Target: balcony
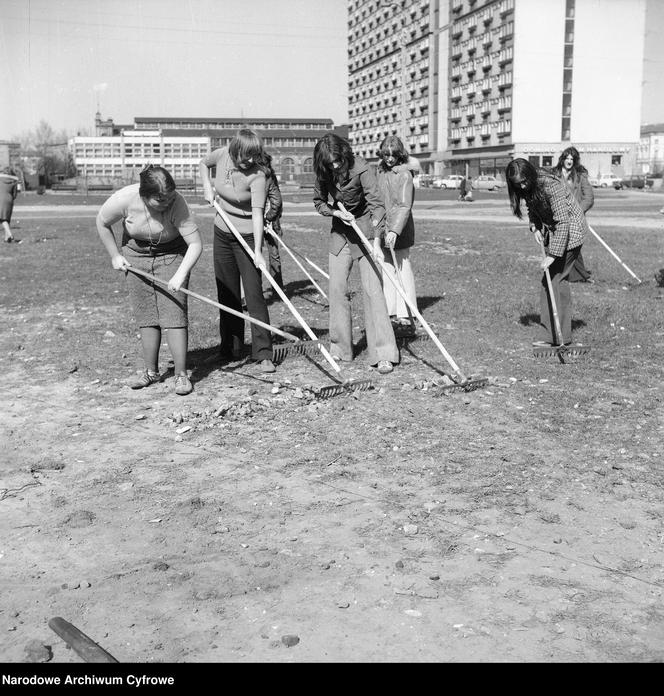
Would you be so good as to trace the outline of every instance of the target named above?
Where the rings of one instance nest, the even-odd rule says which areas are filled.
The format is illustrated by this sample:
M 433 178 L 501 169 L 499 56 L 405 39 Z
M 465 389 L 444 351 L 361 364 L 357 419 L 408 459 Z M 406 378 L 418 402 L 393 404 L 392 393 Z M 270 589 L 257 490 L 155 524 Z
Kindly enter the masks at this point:
M 499 121 L 497 131 L 499 135 L 505 135 L 511 133 L 511 120 Z
M 513 56 L 513 47 L 503 49 L 499 52 L 498 59 L 499 65 L 503 65 L 508 62 L 512 60 Z
M 499 76 L 498 85 L 500 88 L 508 86 L 512 84 L 512 71 L 504 73 Z
M 492 110 L 491 105 L 489 101 L 485 101 L 481 103 L 480 110 L 481 115 L 484 116 L 490 115 L 490 114 Z
M 511 96 L 509 97 L 501 97 L 498 101 L 497 111 L 500 113 L 508 111 L 512 108 L 512 100 Z

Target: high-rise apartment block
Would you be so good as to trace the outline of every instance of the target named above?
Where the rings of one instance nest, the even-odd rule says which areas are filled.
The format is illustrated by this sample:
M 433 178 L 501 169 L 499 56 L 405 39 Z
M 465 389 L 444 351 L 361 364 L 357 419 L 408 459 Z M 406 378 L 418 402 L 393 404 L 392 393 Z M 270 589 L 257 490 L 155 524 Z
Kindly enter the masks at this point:
M 351 141 L 357 153 L 371 159 L 382 138 L 391 133 L 401 135 L 413 156 L 430 172 L 451 171 L 475 174 L 499 172 L 512 157 L 523 156 L 540 165 L 554 164 L 562 150 L 572 143 L 581 152 L 582 160 L 592 174 L 636 171 L 640 128 L 646 0 L 349 0 L 349 114 Z

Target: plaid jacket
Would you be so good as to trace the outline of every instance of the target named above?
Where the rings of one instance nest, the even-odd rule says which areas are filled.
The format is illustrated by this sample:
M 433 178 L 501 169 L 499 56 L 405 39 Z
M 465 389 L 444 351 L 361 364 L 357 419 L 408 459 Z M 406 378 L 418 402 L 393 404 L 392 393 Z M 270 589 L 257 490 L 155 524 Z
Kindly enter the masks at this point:
M 563 183 L 553 175 L 543 170 L 538 170 L 537 184 L 544 193 L 545 207 L 541 218 L 529 209 L 529 220 L 541 230 L 547 227 L 549 232 L 548 247 L 548 255 L 562 257 L 568 249 L 573 249 L 582 245 L 588 228 L 585 216 L 574 194 L 567 185 Z

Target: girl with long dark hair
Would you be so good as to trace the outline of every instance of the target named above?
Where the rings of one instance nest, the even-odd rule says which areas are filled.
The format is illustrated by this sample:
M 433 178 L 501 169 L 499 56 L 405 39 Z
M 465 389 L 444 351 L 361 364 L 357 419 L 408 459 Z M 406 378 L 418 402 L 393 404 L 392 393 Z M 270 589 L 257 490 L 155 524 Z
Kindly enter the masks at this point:
M 571 189 L 584 214 L 594 205 L 594 193 L 588 177 L 588 171 L 580 162 L 580 155 L 576 147 L 570 146 L 561 153 L 557 164 L 552 172 Z M 591 271 L 586 269 L 582 254 L 580 251 L 577 259 L 569 275 L 569 282 L 594 282 L 590 280 Z
M 219 302 L 239 312 L 242 310 L 241 283 L 244 290 L 247 309 L 251 316 L 265 323 L 270 321 L 266 302 L 263 295 L 261 271 L 267 270 L 262 251 L 264 228 L 264 213 L 267 195 L 267 177 L 271 171 L 268 157 L 264 150 L 261 138 L 252 130 L 242 129 L 233 137 L 228 146 L 215 150 L 200 161 L 199 168 L 205 200 L 212 205 L 215 199 L 215 189 L 221 207 L 230 219 L 234 227 L 254 250 L 254 263 L 218 213 L 214 218 L 213 256 L 218 298 Z M 220 310 L 220 355 L 222 364 L 242 358 L 244 347 L 244 321 Z M 274 372 L 276 368 L 272 361 L 272 339 L 269 331 L 251 323 L 252 359 L 259 364 L 262 372 Z M 214 166 L 217 170 L 213 183 L 209 172 Z
M 571 343 L 571 296 L 568 277 L 581 249 L 585 235 L 588 231 L 584 214 L 571 190 L 551 173 L 543 169 L 537 169 L 524 158 L 516 158 L 508 164 L 505 171 L 508 193 L 512 211 L 517 218 L 522 219 L 521 202 L 526 203 L 531 230 L 538 244 L 544 244 L 546 251 L 546 259 L 541 266 L 549 269 L 563 336 L 559 339 L 566 345 Z M 535 342 L 535 346 L 552 345 L 557 343 L 553 319 L 552 305 L 549 298 L 546 279 L 543 274 L 540 292 L 540 320 L 543 328 L 542 339 Z
M 314 149 L 314 169 L 316 177 L 314 188 L 314 205 L 321 215 L 332 218 L 329 248 L 329 315 L 330 351 L 338 360 L 351 361 L 353 357 L 351 306 L 348 280 L 354 263 L 358 263 L 362 288 L 368 360 L 382 374 L 389 373 L 399 361 L 399 354 L 381 286 L 380 270 L 350 224 L 353 217 L 365 236 L 373 240 L 376 249 L 385 226 L 385 208 L 373 173 L 363 158 L 355 157 L 348 142 L 335 134 L 329 132 L 319 140 Z M 342 203 L 347 212 L 339 210 L 337 202 Z

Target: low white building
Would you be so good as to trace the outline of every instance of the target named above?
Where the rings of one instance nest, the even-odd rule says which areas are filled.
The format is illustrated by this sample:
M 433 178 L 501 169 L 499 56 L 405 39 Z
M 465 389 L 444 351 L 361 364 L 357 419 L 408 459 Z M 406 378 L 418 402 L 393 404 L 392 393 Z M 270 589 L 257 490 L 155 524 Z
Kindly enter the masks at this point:
M 208 154 L 211 148 L 210 138 L 205 136 L 165 136 L 161 130 L 136 130 L 124 129 L 119 135 L 90 137 L 84 136 L 77 136 L 69 140 L 69 145 L 79 177 L 102 183 L 117 183 L 121 181 L 126 184 L 138 181 L 138 173 L 148 163 L 161 165 L 169 171 L 175 180 L 186 180 L 195 181 L 198 175 L 198 166 L 201 159 Z
M 657 174 L 664 173 L 664 123 L 648 124 L 641 127 L 641 136 L 639 145 L 637 161 L 638 173 L 642 173 Z

